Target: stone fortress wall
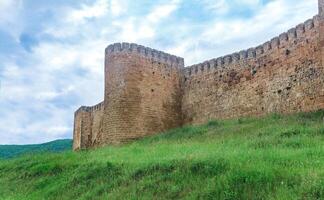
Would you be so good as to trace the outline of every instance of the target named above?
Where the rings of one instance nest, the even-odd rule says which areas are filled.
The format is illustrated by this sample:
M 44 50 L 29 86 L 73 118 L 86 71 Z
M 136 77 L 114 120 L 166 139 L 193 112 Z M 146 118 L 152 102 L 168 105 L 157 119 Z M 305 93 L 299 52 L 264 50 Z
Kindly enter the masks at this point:
M 108 46 L 105 52 L 105 101 L 93 107 L 81 107 L 75 114 L 73 150 L 100 146 L 108 144 L 119 144 L 186 124 L 197 124 L 204 123 L 212 119 L 237 118 L 245 116 L 258 116 L 276 112 L 281 113 L 290 113 L 302 111 L 312 111 L 324 108 L 324 0 L 319 0 L 319 14 L 309 20 L 257 47 L 253 48 L 184 68 L 184 59 L 136 44 L 118 43 Z
M 73 148 L 77 147 L 80 148 L 86 148 L 88 147 L 97 145 L 98 143 L 99 134 L 102 133 L 102 121 L 104 106 L 103 102 L 100 103 L 94 106 L 89 107 L 85 106 L 80 107 L 75 113 L 74 120 L 73 144 Z
M 321 46 L 319 42 L 320 19 L 318 15 L 313 18 L 282 34 L 255 48 L 252 48 L 194 65 L 183 69 L 185 79 L 183 85 L 184 95 L 182 101 L 184 116 L 184 123 L 202 123 L 211 119 L 228 118 L 247 116 L 257 116 L 275 112 L 282 113 L 286 113 L 315 110 L 324 107 L 324 71 L 322 63 Z
M 118 43 L 110 46 L 106 49 L 105 74 L 105 107 L 103 121 L 104 130 L 110 130 L 101 138 L 102 144 L 112 143 L 114 144 L 126 142 L 133 139 L 145 136 L 150 134 L 181 126 L 181 105 L 179 99 L 181 99 L 180 81 L 181 77 L 180 73 L 184 65 L 184 59 L 152 49 L 138 45 L 125 43 L 121 44 Z
M 136 44 L 122 43 L 117 43 L 107 46 L 105 53 L 105 97 L 104 102 L 92 107 L 82 107 L 75 113 L 74 132 L 74 149 L 79 149 L 105 145 L 122 143 L 158 132 L 181 126 L 182 122 L 181 102 L 179 101 L 182 97 L 181 82 L 181 71 L 184 67 L 184 59 L 170 54 Z

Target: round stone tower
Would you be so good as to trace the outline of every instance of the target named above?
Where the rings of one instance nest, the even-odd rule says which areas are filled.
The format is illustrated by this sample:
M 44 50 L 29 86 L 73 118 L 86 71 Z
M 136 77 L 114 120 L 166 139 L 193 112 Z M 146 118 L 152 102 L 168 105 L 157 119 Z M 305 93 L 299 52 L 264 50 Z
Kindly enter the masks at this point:
M 108 46 L 105 52 L 105 90 L 103 128 L 104 132 L 101 139 L 102 144 L 117 144 L 163 131 L 172 128 L 180 126 L 182 122 L 181 115 L 181 92 L 180 85 L 181 79 L 180 72 L 184 65 L 184 59 L 148 48 L 134 44 L 124 43 L 119 43 Z

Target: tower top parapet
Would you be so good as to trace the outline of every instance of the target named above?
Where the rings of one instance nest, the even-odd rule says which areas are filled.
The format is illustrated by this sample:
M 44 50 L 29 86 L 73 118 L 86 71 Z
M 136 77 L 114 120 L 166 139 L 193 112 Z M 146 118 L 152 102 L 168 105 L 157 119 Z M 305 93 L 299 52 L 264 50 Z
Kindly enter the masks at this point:
M 170 65 L 180 67 L 178 68 L 183 68 L 184 66 L 184 59 L 180 57 L 173 55 L 154 49 L 140 45 L 132 43 L 116 43 L 108 46 L 105 51 L 107 56 L 107 54 L 122 53 L 134 53 L 139 55 L 156 61 L 157 62 L 165 63 Z

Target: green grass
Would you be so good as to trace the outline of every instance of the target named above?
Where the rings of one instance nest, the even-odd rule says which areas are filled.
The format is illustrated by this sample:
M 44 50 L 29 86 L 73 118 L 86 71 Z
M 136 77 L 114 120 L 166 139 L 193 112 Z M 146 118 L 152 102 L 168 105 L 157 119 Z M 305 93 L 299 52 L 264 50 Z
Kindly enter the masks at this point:
M 72 140 L 68 139 L 64 139 L 66 140 L 58 140 L 42 144 L 24 145 L 0 145 L 0 159 L 3 158 L 12 158 L 23 155 L 27 154 L 31 154 L 43 152 L 58 152 L 65 151 L 72 148 Z
M 199 126 L 188 126 L 183 128 L 175 129 L 160 135 L 151 137 L 119 147 L 107 147 L 89 151 L 77 152 L 67 152 L 56 154 L 36 154 L 13 159 L 0 161 L 0 199 L 131 199 L 231 199 L 235 200 L 244 199 L 324 199 L 324 111 L 286 116 L 274 115 L 263 118 L 246 118 L 222 121 L 212 121 L 205 125 Z

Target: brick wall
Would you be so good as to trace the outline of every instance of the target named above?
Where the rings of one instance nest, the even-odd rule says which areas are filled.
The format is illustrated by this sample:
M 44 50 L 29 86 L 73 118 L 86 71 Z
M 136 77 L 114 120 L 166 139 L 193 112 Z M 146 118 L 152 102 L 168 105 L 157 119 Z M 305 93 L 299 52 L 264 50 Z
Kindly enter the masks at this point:
M 103 130 L 102 129 L 102 122 L 104 105 L 103 102 L 93 106 L 89 107 L 83 106 L 76 111 L 75 114 L 74 120 L 73 143 L 73 149 L 75 150 L 84 149 L 92 147 L 97 146 L 101 143 L 100 142 L 102 135 Z
M 180 73 L 184 63 L 182 58 L 181 58 L 138 45 L 125 43 L 121 44 L 117 43 L 109 46 L 106 50 L 105 79 L 105 107 L 103 120 L 103 124 L 105 132 L 102 142 L 105 144 L 110 143 L 117 144 L 176 127 L 181 126 L 181 106 Z
M 105 53 L 105 98 L 103 103 L 90 107 L 83 106 L 75 112 L 73 150 L 102 146 L 108 144 L 119 144 L 186 124 L 201 124 L 213 119 L 236 118 L 247 116 L 258 116 L 270 113 L 290 113 L 304 111 L 312 111 L 324 108 L 324 0 L 319 0 L 320 14 L 259 46 L 184 68 L 184 60 L 176 56 L 138 45 L 125 43 L 117 43 L 107 47 Z
M 257 116 L 275 112 L 282 113 L 287 113 L 303 111 L 309 111 L 324 108 L 324 69 L 321 63 L 322 56 L 321 51 L 322 45 L 320 45 L 319 39 L 320 21 L 318 15 L 312 19 L 308 20 L 304 23 L 257 47 L 208 61 L 201 64 L 195 65 L 184 69 L 185 78 L 183 85 L 184 94 L 182 102 L 184 118 L 184 123 L 189 124 L 196 124 L 206 122 L 211 119 L 234 118 L 245 116 Z

